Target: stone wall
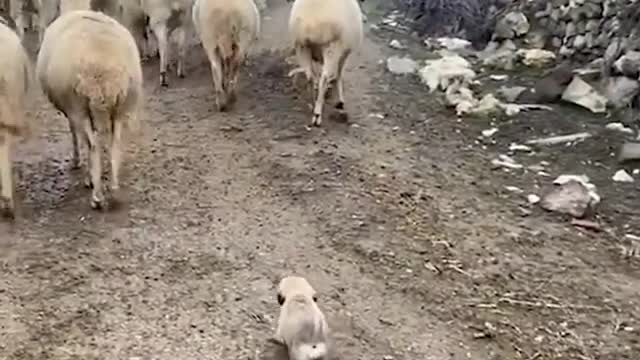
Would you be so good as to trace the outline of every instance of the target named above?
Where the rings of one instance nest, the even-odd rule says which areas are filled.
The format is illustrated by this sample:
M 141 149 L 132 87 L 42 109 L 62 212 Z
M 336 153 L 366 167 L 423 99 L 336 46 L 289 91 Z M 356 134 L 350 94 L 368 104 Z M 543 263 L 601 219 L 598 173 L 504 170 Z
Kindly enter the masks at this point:
M 628 16 L 626 12 L 627 6 L 635 2 L 635 0 L 536 0 L 527 6 L 529 17 L 534 26 L 545 31 L 547 35 L 548 47 L 555 50 L 562 58 L 573 58 L 577 60 L 590 59 L 602 56 L 613 39 L 628 36 L 628 30 L 623 27 L 623 17 Z

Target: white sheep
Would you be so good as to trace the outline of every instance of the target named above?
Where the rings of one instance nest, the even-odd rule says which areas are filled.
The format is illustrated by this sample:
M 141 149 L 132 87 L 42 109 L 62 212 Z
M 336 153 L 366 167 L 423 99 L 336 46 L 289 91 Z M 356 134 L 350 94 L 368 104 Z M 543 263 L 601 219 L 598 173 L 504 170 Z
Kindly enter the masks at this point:
M 235 101 L 236 97 L 235 93 L 238 74 L 240 66 L 245 59 L 250 48 L 257 38 L 260 31 L 260 18 L 258 10 L 253 0 L 237 0 L 233 1 L 219 0 L 196 0 L 193 6 L 193 22 L 197 33 L 201 40 L 210 62 L 213 84 L 215 91 L 215 99 L 218 110 L 224 110 Z
M 326 94 L 333 81 L 337 85 L 338 101 L 335 107 L 340 110 L 344 109 L 344 100 L 342 75 L 346 61 L 350 54 L 360 46 L 363 40 L 362 13 L 357 0 L 295 0 L 292 6 L 289 22 L 289 31 L 295 51 L 298 67 L 290 72 L 289 77 L 299 73 L 304 73 L 308 80 L 312 80 L 317 88 L 317 96 L 313 110 L 312 125 L 320 126 L 322 119 L 322 112 Z
M 104 206 L 104 197 L 102 189 L 101 146 L 99 130 L 105 130 L 111 134 L 111 189 L 116 192 L 119 188 L 119 179 L 122 151 L 122 132 L 125 127 L 135 130 L 139 125 L 139 113 L 141 109 L 143 93 L 143 80 L 139 52 L 131 33 L 114 19 L 100 12 L 84 10 L 65 12 L 46 29 L 37 60 L 36 72 L 43 90 L 52 104 L 68 118 L 73 141 L 73 167 L 78 168 L 80 164 L 78 144 L 76 132 L 80 128 L 84 133 L 84 138 L 89 149 L 89 175 L 85 184 L 93 189 L 91 197 L 91 206 L 96 209 Z
M 61 13 L 72 10 L 82 10 L 90 8 L 90 0 L 10 0 L 11 15 L 14 20 L 18 34 L 22 38 L 24 38 L 24 31 L 26 23 L 25 12 L 29 11 L 37 13 L 38 23 L 38 39 L 41 44 L 44 32 L 48 25 Z
M 133 34 L 144 55 L 147 55 L 146 28 L 148 27 L 154 35 L 157 41 L 160 58 L 160 84 L 168 87 L 167 70 L 169 58 L 169 36 L 175 31 L 178 39 L 178 50 L 177 73 L 178 77 L 184 77 L 184 60 L 186 56 L 187 47 L 186 40 L 191 21 L 191 10 L 194 0 L 127 0 L 122 3 L 122 13 L 123 21 Z
M 2 17 L 0 17 L 0 48 L 2 48 L 2 56 L 0 56 L 0 189 L 0 215 L 12 218 L 14 214 L 13 185 L 11 163 L 11 147 L 14 137 L 20 136 L 28 130 L 25 114 L 26 102 L 31 80 L 30 61 L 18 35 L 10 29 Z

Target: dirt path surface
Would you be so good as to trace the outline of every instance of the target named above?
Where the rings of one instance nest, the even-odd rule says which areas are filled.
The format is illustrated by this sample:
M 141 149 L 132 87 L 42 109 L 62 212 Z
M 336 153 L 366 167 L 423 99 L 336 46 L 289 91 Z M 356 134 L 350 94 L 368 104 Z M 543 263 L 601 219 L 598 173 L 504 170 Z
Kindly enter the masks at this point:
M 199 48 L 193 50 L 187 79 L 173 79 L 169 89 L 158 89 L 156 64 L 146 65 L 148 101 L 143 135 L 130 146 L 123 174 L 127 198 L 123 209 L 106 213 L 92 212 L 80 172 L 70 171 L 71 145 L 66 123 L 41 97 L 33 112 L 35 135 L 19 145 L 16 162 L 19 215 L 14 225 L 0 223 L 0 359 L 260 359 L 277 357 L 265 340 L 273 334 L 277 313 L 275 282 L 292 272 L 308 277 L 320 294 L 320 302 L 334 329 L 339 359 L 638 359 L 640 355 L 640 258 L 623 256 L 621 234 L 638 232 L 638 185 L 610 189 L 609 139 L 605 135 L 554 156 L 550 149 L 522 159 L 532 165 L 544 159 L 552 162 L 552 174 L 588 170 L 607 200 L 599 219 L 610 230 L 597 234 L 572 227 L 565 221 L 527 206 L 526 200 L 503 189 L 505 185 L 532 187 L 551 182 L 548 178 L 490 170 L 489 159 L 512 141 L 552 131 L 564 132 L 571 111 L 522 116 L 506 125 L 494 144 L 483 145 L 474 139 L 488 123 L 458 121 L 414 79 L 391 77 L 379 62 L 390 54 L 388 34 L 368 33 L 365 47 L 355 55 L 346 75 L 348 123 L 326 120 L 321 129 L 306 129 L 311 116 L 309 97 L 297 94 L 286 75 L 288 69 L 278 52 L 266 51 L 281 43 L 288 9 L 279 3 L 264 14 L 262 49 L 253 56 L 242 78 L 238 105 L 229 113 L 214 113 L 208 67 Z M 590 154 L 601 154 L 596 167 L 584 161 Z

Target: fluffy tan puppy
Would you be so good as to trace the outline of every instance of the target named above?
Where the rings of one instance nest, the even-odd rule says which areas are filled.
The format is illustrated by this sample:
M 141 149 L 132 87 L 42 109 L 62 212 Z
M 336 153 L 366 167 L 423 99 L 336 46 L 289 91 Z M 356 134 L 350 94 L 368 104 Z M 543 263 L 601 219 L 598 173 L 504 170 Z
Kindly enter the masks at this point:
M 316 293 L 306 279 L 298 276 L 288 276 L 281 280 L 278 288 L 277 299 L 281 307 L 275 339 L 287 346 L 290 360 L 319 360 L 328 358 L 328 341 L 329 329 L 324 315 L 319 308 L 316 302 Z

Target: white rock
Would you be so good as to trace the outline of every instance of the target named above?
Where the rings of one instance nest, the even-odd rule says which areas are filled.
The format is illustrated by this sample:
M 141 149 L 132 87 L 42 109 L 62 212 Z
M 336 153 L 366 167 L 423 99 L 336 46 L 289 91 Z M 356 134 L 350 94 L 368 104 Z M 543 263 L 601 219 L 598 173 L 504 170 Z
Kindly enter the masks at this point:
M 591 183 L 589 178 L 585 175 L 564 174 L 557 177 L 552 183 L 558 185 L 563 185 L 573 181 L 581 183 L 589 192 L 589 196 L 594 203 L 595 204 L 599 203 L 601 199 L 598 193 L 597 194 L 595 185 Z
M 508 79 L 508 75 L 504 74 L 493 74 L 489 76 L 491 80 L 498 81 L 503 81 Z
M 471 45 L 471 42 L 467 40 L 453 37 L 441 37 L 436 39 L 439 45 L 447 49 L 452 51 L 459 50 L 467 48 Z
M 634 132 L 632 129 L 627 127 L 623 124 L 619 122 L 611 122 L 613 123 L 609 123 L 604 127 L 609 130 L 619 131 L 624 133 L 633 134 Z
M 555 61 L 556 57 L 555 53 L 548 50 L 540 49 L 520 49 L 516 52 L 516 56 L 520 58 L 523 64 L 529 66 L 533 66 L 538 67 L 543 66 Z
M 390 47 L 396 49 L 404 49 L 405 47 L 398 40 L 394 39 L 389 43 L 389 45 Z
M 627 107 L 633 98 L 640 90 L 640 83 L 636 80 L 623 76 L 616 77 L 611 77 L 606 80 L 605 95 L 610 103 L 617 108 Z
M 515 143 L 511 143 L 509 147 L 509 150 L 512 151 L 518 151 L 531 152 L 532 150 L 532 148 L 528 146 Z
M 471 64 L 465 59 L 460 56 L 454 54 L 445 56 L 439 59 L 425 61 L 426 66 L 419 70 L 419 75 L 423 83 L 427 85 L 431 92 L 439 88 L 445 91 L 454 80 L 460 80 L 462 84 L 467 84 L 475 78 L 476 74 L 471 68 Z
M 602 113 L 606 112 L 607 98 L 601 95 L 590 85 L 584 81 L 578 76 L 574 76 L 572 81 L 565 90 L 562 95 L 562 100 L 576 104 L 588 109 L 594 113 Z
M 406 57 L 391 56 L 393 57 L 388 58 L 386 64 L 387 68 L 390 72 L 396 74 L 406 74 L 415 73 L 417 66 L 417 62 L 410 58 Z
M 561 213 L 569 214 L 574 217 L 579 218 L 583 217 L 590 206 L 595 204 L 591 197 L 588 189 L 579 181 L 571 180 L 566 183 L 560 184 L 544 196 L 540 203 L 540 207 L 546 210 Z
M 620 169 L 622 170 L 619 170 L 613 175 L 612 180 L 618 182 L 625 182 L 629 183 L 634 182 L 634 181 L 633 177 L 626 172 L 627 171 Z
M 527 196 L 527 199 L 530 204 L 535 204 L 539 203 L 541 199 L 540 198 L 539 196 L 534 194 L 531 194 Z
M 487 129 L 482 131 L 481 133 L 483 137 L 490 137 L 497 133 L 499 129 L 494 127 L 494 128 Z
M 523 193 L 523 190 L 517 187 L 513 186 L 505 186 L 505 189 L 511 192 L 518 193 Z

